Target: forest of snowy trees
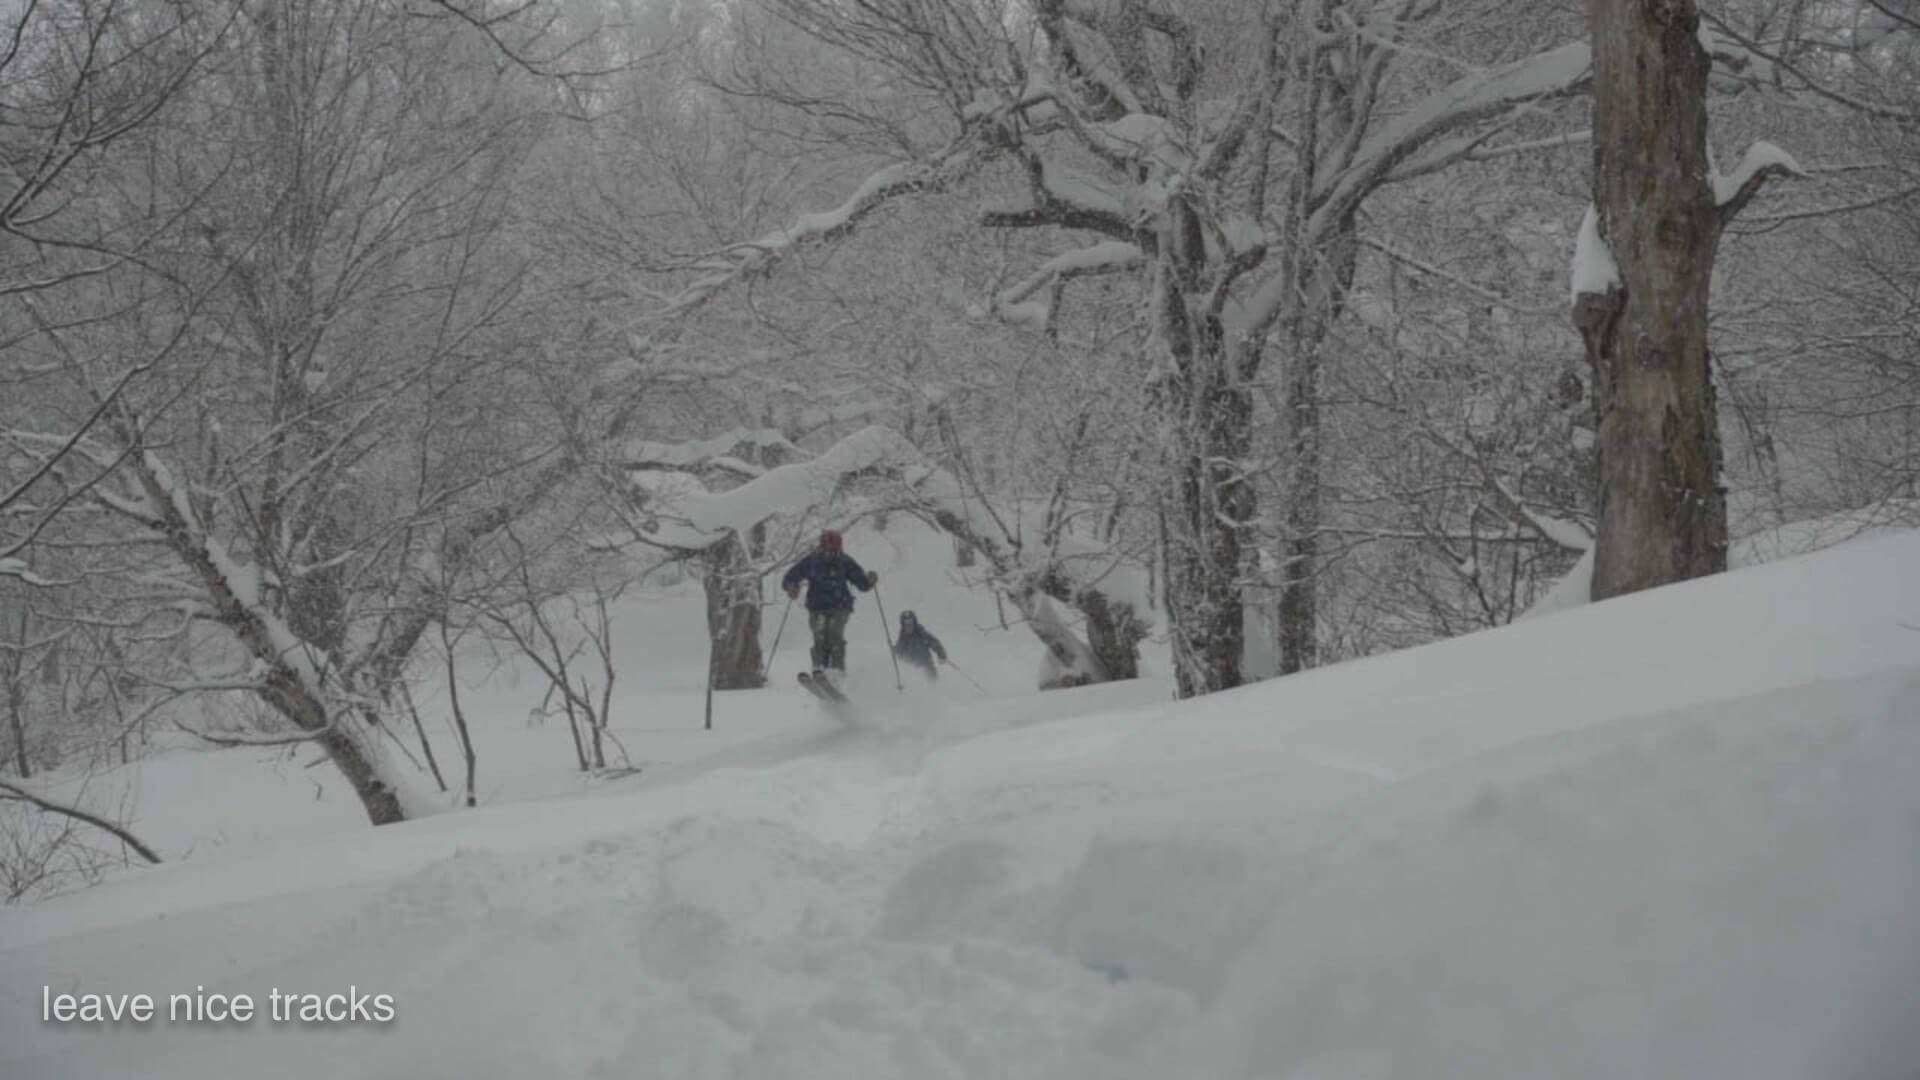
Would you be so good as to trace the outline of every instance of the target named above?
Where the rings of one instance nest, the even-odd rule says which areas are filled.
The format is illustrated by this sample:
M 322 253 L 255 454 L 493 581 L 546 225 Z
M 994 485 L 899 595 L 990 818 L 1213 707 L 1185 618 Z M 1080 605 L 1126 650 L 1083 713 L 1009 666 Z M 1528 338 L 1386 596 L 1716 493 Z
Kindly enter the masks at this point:
M 609 600 L 668 580 L 704 583 L 716 689 L 762 686 L 778 575 L 822 527 L 908 514 L 952 535 L 956 575 L 998 594 L 1049 684 L 1135 677 L 1143 640 L 1166 640 L 1183 698 L 1511 622 L 1576 569 L 1598 599 L 1724 570 L 1730 541 L 1770 526 L 1838 514 L 1920 525 L 1920 4 L 1907 0 L 737 0 L 15 0 L 0 14 L 0 799 L 43 805 L 54 828 L 97 829 L 35 793 L 40 773 L 136 760 L 162 726 L 220 744 L 314 742 L 350 782 L 375 825 L 416 815 L 395 765 L 425 749 L 413 689 L 451 685 L 457 643 L 483 637 L 524 653 L 552 679 L 583 769 L 606 765 Z

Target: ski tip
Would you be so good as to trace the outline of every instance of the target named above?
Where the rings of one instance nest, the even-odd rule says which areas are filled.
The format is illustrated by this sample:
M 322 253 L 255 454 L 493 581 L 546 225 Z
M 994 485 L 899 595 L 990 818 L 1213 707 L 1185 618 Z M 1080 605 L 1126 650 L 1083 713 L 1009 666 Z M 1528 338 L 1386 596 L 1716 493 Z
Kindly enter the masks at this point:
M 810 672 L 802 671 L 796 676 L 799 682 L 817 696 L 825 700 L 837 703 L 846 703 L 849 699 L 826 677 L 815 679 Z

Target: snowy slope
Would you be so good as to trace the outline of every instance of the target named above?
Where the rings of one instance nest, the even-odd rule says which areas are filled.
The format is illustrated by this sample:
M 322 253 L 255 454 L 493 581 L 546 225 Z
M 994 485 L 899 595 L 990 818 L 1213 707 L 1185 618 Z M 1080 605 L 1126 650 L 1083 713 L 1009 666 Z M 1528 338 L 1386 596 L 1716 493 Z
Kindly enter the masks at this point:
M 244 748 L 209 752 L 204 743 L 178 733 L 179 750 L 149 758 L 137 768 L 40 780 L 51 795 L 129 822 L 134 831 L 166 859 L 239 856 L 306 838 L 341 832 L 363 835 L 366 818 L 350 789 L 312 747 Z M 704 730 L 705 601 L 696 582 L 628 592 L 612 607 L 612 646 L 620 667 L 612 701 L 612 731 L 629 758 L 610 745 L 611 765 L 656 770 L 794 729 L 795 715 L 810 715 L 812 703 L 791 679 L 809 663 L 804 610 L 795 604 L 768 664 L 775 678 L 767 691 L 717 694 L 714 731 Z M 850 661 L 858 690 L 899 696 L 885 632 L 903 610 L 913 610 L 942 637 L 962 669 L 930 687 L 909 668 L 901 680 L 921 710 L 1027 694 L 1034 686 L 1041 650 L 1034 636 L 1016 623 L 1004 627 L 990 593 L 962 587 L 950 539 L 912 518 L 896 517 L 885 532 L 858 526 L 848 532 L 849 549 L 884 576 L 880 598 L 861 593 L 848 631 Z M 479 753 L 477 796 L 485 805 L 580 793 L 600 785 L 573 769 L 574 753 L 564 717 L 533 718 L 548 684 L 536 668 L 504 647 L 471 638 L 460 643 L 461 698 Z M 415 695 L 449 782 L 460 787 L 459 749 L 451 734 L 441 658 L 428 654 Z M 785 599 L 770 582 L 764 590 L 773 601 L 762 641 L 773 647 Z M 1148 669 L 1165 670 L 1165 645 L 1145 644 Z M 571 616 L 562 609 L 554 614 L 555 629 L 570 645 Z M 1155 684 L 1128 692 L 1165 698 L 1166 687 Z M 406 731 L 405 752 L 419 759 L 412 731 Z M 456 807 L 458 792 L 440 801 Z
M 1728 548 L 1728 566 L 1733 569 L 1749 567 L 1823 549 L 1859 538 L 1889 532 L 1901 532 L 1920 519 L 1920 505 L 1910 500 L 1888 500 L 1878 505 L 1759 529 L 1733 539 Z M 1590 548 L 1566 575 L 1520 617 L 1524 619 L 1560 612 L 1589 603 L 1594 554 Z
M 1040 695 L 1014 694 L 1017 647 L 995 659 L 988 697 L 949 684 L 895 695 L 889 670 L 862 669 L 862 709 L 848 720 L 805 710 L 783 729 L 577 796 L 499 805 L 383 829 L 312 830 L 295 845 L 164 866 L 46 906 L 0 911 L 0 1076 L 745 1077 L 1909 1077 L 1920 1055 L 1920 585 L 1920 533 L 1899 533 L 1175 706 L 1156 683 Z M 346 991 L 392 994 L 399 1016 L 391 1024 L 64 1025 L 39 1022 L 41 986 L 73 992 Z M 981 614 L 922 574 L 912 601 L 943 634 Z M 909 552 L 874 562 L 907 594 Z

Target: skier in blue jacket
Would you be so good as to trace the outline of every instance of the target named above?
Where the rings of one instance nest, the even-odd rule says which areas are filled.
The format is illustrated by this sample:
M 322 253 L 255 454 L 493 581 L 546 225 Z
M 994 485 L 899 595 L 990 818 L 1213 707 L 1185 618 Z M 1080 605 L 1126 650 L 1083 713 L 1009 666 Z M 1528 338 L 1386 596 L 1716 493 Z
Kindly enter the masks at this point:
M 802 582 L 807 585 L 806 605 L 813 641 L 811 656 L 814 677 L 820 677 L 826 669 L 845 673 L 845 628 L 855 604 L 849 586 L 869 592 L 877 582 L 878 574 L 867 571 L 842 550 L 842 538 L 839 532 L 830 529 L 822 532 L 817 549 L 803 557 L 783 576 L 782 585 L 790 598 L 797 598 Z
M 948 660 L 947 653 L 939 639 L 922 625 L 913 611 L 902 611 L 899 617 L 899 633 L 894 646 L 895 655 L 920 668 L 930 680 L 937 678 L 936 655 L 942 663 Z

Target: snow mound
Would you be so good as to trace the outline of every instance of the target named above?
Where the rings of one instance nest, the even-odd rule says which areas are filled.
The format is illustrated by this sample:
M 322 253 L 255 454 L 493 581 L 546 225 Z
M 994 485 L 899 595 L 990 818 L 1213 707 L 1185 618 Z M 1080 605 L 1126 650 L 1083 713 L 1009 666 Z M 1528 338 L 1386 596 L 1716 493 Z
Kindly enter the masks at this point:
M 1758 530 L 1730 543 L 1728 553 L 1729 569 L 1755 566 L 1819 550 L 1849 541 L 1908 528 L 1898 522 L 1912 518 L 1920 507 L 1901 502 L 1850 511 Z M 1586 605 L 1590 598 L 1594 552 L 1589 549 L 1550 591 L 1519 617 L 1527 619 Z
M 855 723 L 802 725 L 586 798 L 557 798 L 324 837 L 266 854 L 130 875 L 70 903 L 0 911 L 0 1076 L 316 1076 L 472 1076 L 1223 1078 L 1737 1076 L 1747 1080 L 1906 1075 L 1920 1056 L 1920 845 L 1920 532 L 1876 536 L 1527 623 L 1171 705 L 1120 686 L 977 702 L 868 699 Z M 394 1023 L 96 1026 L 39 1022 L 41 990 L 166 993 L 199 985 L 231 992 L 360 990 L 394 996 Z

